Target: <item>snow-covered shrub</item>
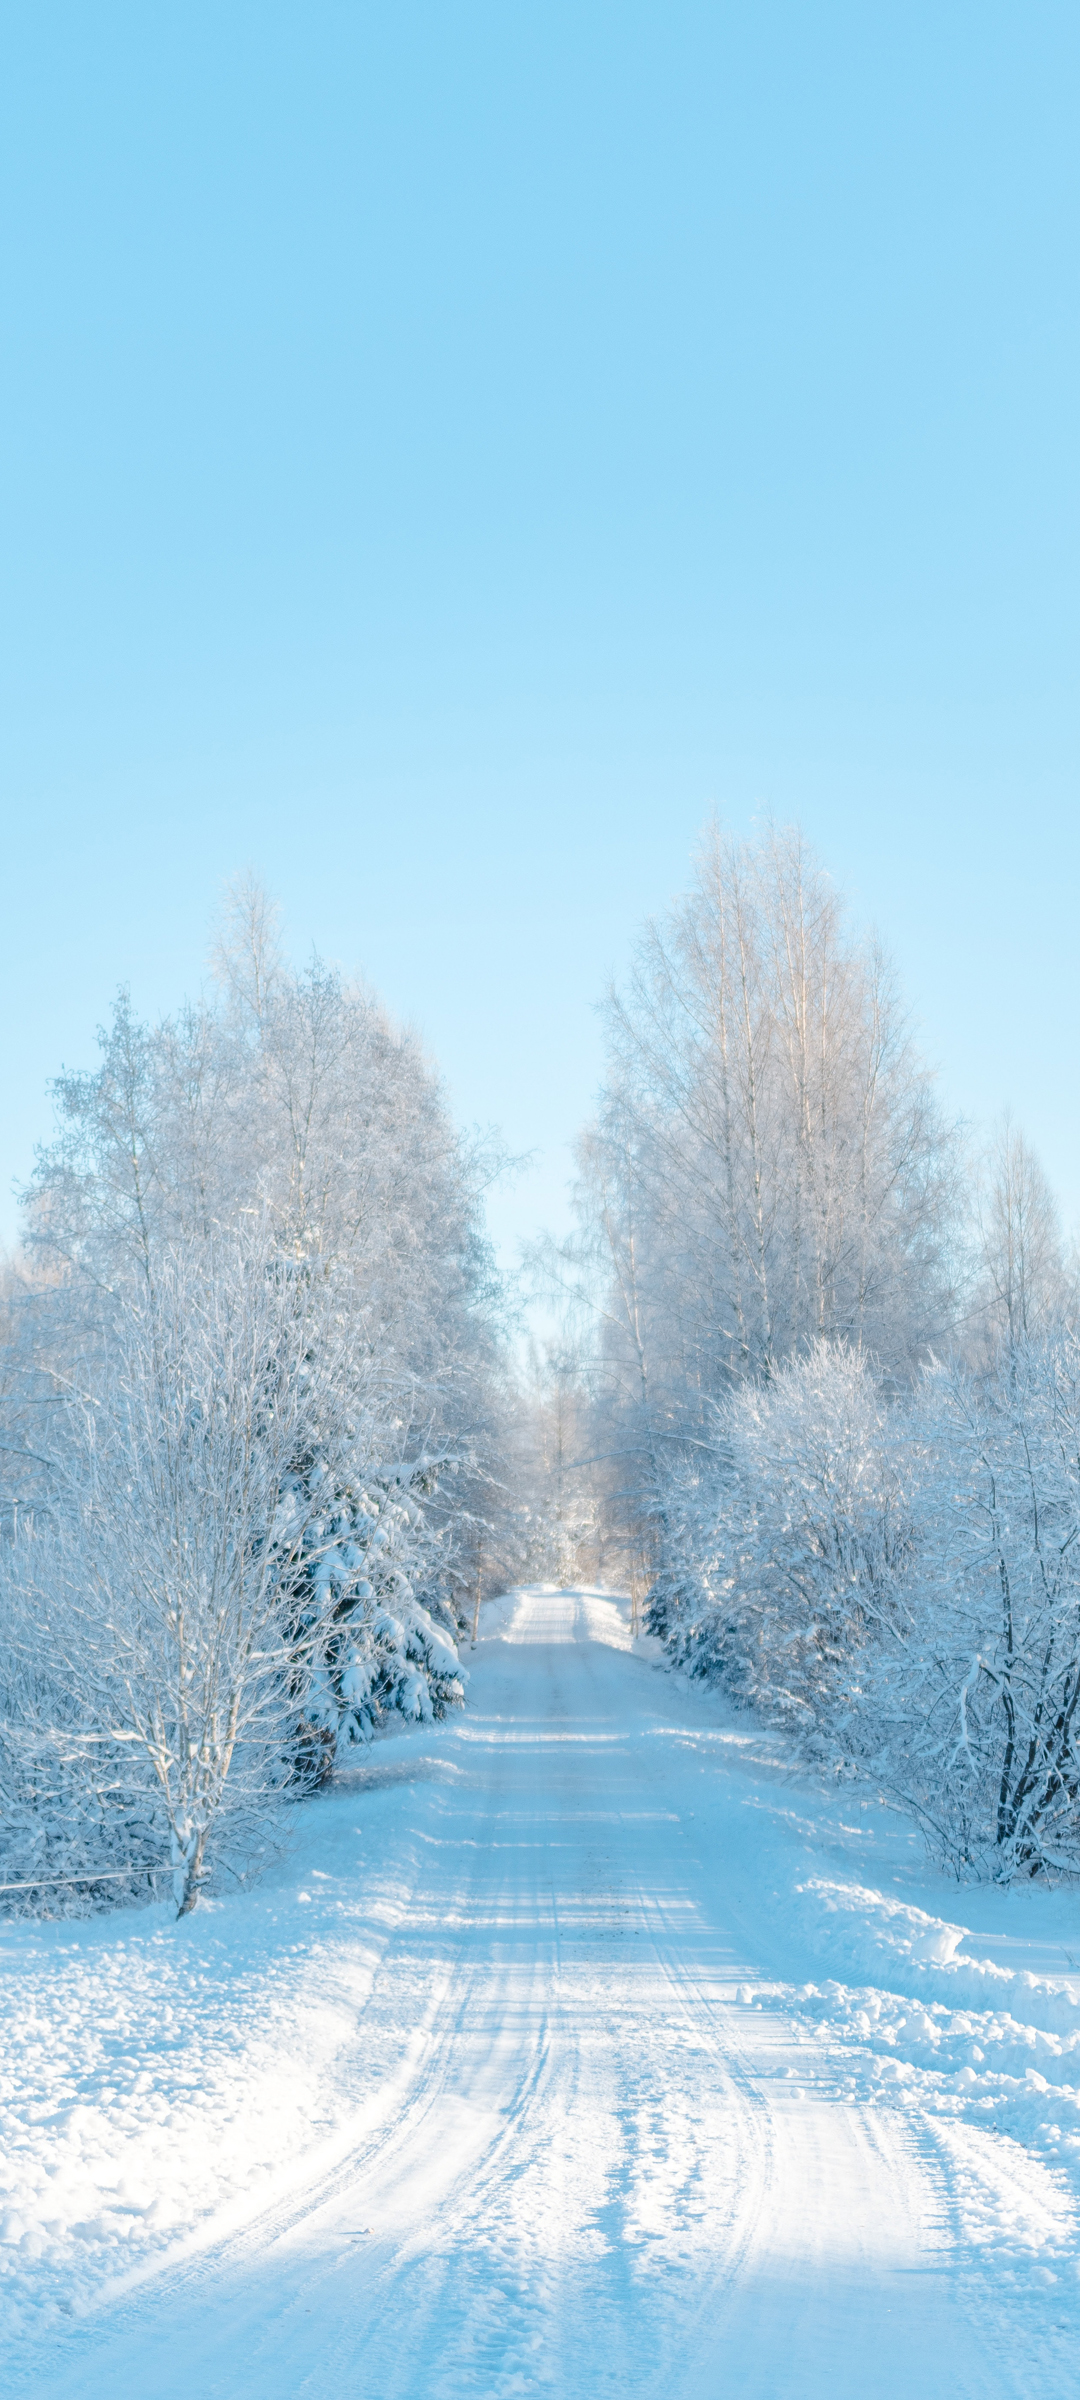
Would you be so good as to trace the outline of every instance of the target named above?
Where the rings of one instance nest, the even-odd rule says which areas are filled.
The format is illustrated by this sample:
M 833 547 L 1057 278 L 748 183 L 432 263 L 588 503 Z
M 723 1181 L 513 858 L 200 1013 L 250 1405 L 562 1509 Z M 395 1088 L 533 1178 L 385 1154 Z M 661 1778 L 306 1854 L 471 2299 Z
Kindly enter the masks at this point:
M 886 1631 L 894 1639 L 903 1621 L 902 1587 L 914 1541 L 911 1430 L 900 1431 L 862 1352 L 820 1343 L 764 1386 L 744 1385 L 716 1412 L 714 1444 L 674 1478 L 665 1500 L 662 1566 L 647 1610 L 650 1628 L 665 1639 L 673 1658 L 691 1673 L 720 1676 L 736 1698 L 778 1721 L 835 1741 L 860 1708 L 865 1652 Z
M 88 1718 L 79 1689 L 50 1647 L 37 1604 L 36 1566 L 7 1550 L 0 1579 L 0 1915 L 84 1914 L 169 1887 L 168 1827 L 144 1763 L 121 1741 L 110 1741 L 104 1728 L 88 1743 Z M 34 1537 L 29 1527 L 20 1534 L 20 1549 Z
M 795 1731 L 813 1756 L 862 1770 L 917 1816 L 937 1853 L 960 1872 L 991 1875 L 1080 1870 L 1080 1345 L 1063 1333 L 1042 1343 L 1002 1350 L 984 1375 L 932 1368 L 911 1397 L 887 1400 L 863 1355 L 820 1345 L 762 1387 L 742 1387 L 718 1413 L 714 1446 L 672 1478 L 665 1498 L 662 1563 L 648 1620 L 686 1671 L 719 1678 L 738 1700 Z
M 908 1601 L 910 1629 L 902 1649 L 882 1656 L 870 1699 L 886 1772 L 917 1811 L 937 1850 L 959 1869 L 1007 1880 L 1017 1873 L 1080 1870 L 1080 1345 L 1066 1333 L 1049 1341 L 1003 1350 L 991 1371 L 975 1379 L 959 1371 L 929 1375 L 917 1401 L 927 1463 L 920 1490 L 918 1544 Z

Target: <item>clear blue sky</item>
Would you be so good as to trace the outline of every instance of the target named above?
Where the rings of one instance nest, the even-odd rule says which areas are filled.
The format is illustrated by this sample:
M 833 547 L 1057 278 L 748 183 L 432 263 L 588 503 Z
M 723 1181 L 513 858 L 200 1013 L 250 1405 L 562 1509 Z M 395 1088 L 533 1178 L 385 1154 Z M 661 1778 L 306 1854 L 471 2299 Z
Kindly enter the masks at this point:
M 1077 1107 L 1079 12 L 1071 5 L 684 0 L 457 0 L 455 5 L 199 0 L 26 0 L 6 13 L 0 56 L 2 529 L 3 1201 L 48 1123 L 47 1076 L 93 1059 L 93 1031 L 122 979 L 146 1013 L 171 1006 L 202 976 L 209 919 L 224 879 L 250 863 L 283 899 L 291 945 L 359 965 L 429 1040 L 462 1118 L 496 1122 L 540 1163 L 495 1212 L 504 1240 L 561 1217 L 566 1150 L 598 1072 L 594 1000 L 639 919 L 681 887 L 696 830 L 714 806 L 738 829 L 762 810 L 797 819 L 892 950 L 952 1105 L 979 1119 L 1011 1101 L 1075 1215 L 1080 1203 Z

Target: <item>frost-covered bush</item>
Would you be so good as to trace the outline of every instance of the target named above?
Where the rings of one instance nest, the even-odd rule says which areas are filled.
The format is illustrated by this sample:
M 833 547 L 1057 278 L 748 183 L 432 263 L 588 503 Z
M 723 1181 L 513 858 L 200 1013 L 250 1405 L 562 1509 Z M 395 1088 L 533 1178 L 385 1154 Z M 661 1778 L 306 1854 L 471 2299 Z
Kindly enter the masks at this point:
M 1040 1343 L 1003 1349 L 983 1375 L 932 1368 L 911 1397 L 887 1399 L 862 1355 L 821 1345 L 761 1387 L 742 1387 L 718 1413 L 714 1446 L 672 1478 L 664 1501 L 662 1562 L 648 1616 L 676 1664 L 722 1681 L 737 1700 L 795 1731 L 813 1756 L 863 1771 L 918 1817 L 935 1851 L 959 1872 L 991 1875 L 1080 1870 L 1080 1346 L 1067 1332 Z
M 125 1742 L 109 1740 L 103 1729 L 90 1745 L 87 1715 L 77 1688 L 44 1647 L 32 1580 L 12 1575 L 10 1553 L 0 1587 L 0 1909 L 4 1916 L 34 1914 L 80 1915 L 169 1888 L 169 1831 L 151 1779 Z
M 666 1641 L 673 1658 L 691 1673 L 719 1676 L 740 1701 L 805 1734 L 836 1736 L 860 1708 L 865 1654 L 887 1629 L 893 1638 L 903 1618 L 902 1584 L 914 1544 L 911 1431 L 887 1408 L 863 1353 L 820 1343 L 764 1386 L 743 1385 L 716 1414 L 713 1445 L 675 1478 L 665 1499 L 663 1562 L 649 1605 L 648 1622 Z
M 960 1870 L 1007 1880 L 1016 1875 L 1080 1869 L 1080 1345 L 1069 1334 L 1002 1352 L 992 1372 L 976 1378 L 958 1372 L 928 1376 L 917 1403 L 927 1462 L 919 1497 L 918 1547 L 909 1583 L 910 1630 L 901 1650 L 882 1656 L 872 1695 L 873 1719 L 887 1773 L 918 1813 L 936 1849 Z

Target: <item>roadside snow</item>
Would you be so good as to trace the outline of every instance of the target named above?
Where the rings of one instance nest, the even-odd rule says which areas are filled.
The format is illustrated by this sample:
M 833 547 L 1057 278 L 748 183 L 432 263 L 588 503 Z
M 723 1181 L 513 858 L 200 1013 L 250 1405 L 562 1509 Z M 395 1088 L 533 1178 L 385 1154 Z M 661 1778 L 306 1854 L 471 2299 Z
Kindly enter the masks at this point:
M 65 2314 L 77 2314 L 120 2273 L 124 2278 L 212 2225 L 218 2232 L 295 2185 L 299 2161 L 329 2157 L 342 2127 L 352 2139 L 361 2100 L 374 2122 L 381 2102 L 355 2050 L 356 2029 L 388 1934 L 399 1921 L 409 1888 L 408 1830 L 388 1875 L 367 1855 L 416 1783 L 455 1772 L 429 1727 L 425 1744 L 402 1737 L 377 1745 L 345 1794 L 298 1809 L 291 1855 L 259 1888 L 232 1901 L 207 1903 L 180 1924 L 168 1904 L 77 1925 L 0 1928 L 0 2337 L 39 2332 Z
M 784 1746 L 657 1665 L 655 1645 L 629 1637 L 627 1605 L 600 1594 L 513 1593 L 486 1610 L 467 1712 L 448 1725 L 379 1741 L 347 1787 L 296 1812 L 292 1853 L 258 1887 L 173 1924 L 167 1910 L 0 1933 L 0 2302 L 10 2390 L 103 2399 L 120 2389 L 273 2399 L 334 2386 L 360 2359 L 379 2398 L 640 2391 L 715 2400 L 719 2343 L 741 2400 L 1028 2390 L 1045 2375 L 1063 2385 L 1080 2321 L 1080 1908 L 1073 1892 L 964 1890 L 930 1874 L 911 1828 L 876 1803 L 813 1785 Z

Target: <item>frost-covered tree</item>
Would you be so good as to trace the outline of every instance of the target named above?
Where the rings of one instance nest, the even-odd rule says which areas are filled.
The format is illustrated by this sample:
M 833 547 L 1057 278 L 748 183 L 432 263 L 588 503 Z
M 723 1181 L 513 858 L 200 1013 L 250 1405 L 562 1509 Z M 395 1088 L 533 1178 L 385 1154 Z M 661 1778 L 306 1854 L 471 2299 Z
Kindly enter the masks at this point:
M 356 1445 L 334 1465 L 317 1444 L 305 1459 L 301 1481 L 307 1504 L 306 1529 L 299 1548 L 292 1603 L 301 1658 L 314 1664 L 302 1675 L 303 1705 L 298 1727 L 296 1771 L 302 1781 L 322 1781 L 392 1715 L 428 1722 L 462 1702 L 468 1678 L 458 1658 L 455 1638 L 460 1628 L 445 1602 L 446 1529 L 432 1526 L 424 1508 L 442 1461 L 400 1457 L 399 1424 L 367 1427 L 366 1454 Z
M 606 1076 L 599 1111 L 581 1146 L 579 1269 L 591 1280 L 600 1324 L 600 1449 L 622 1454 L 644 1537 L 661 1522 L 670 1475 L 684 1447 L 708 1436 L 713 1405 L 739 1381 L 770 1379 L 784 1362 L 820 1340 L 866 1349 L 895 1377 L 904 1380 L 953 1323 L 959 1190 L 954 1145 L 912 1042 L 887 968 L 875 946 L 850 935 L 836 893 L 795 834 L 772 834 L 754 846 L 726 843 L 715 832 L 704 846 L 689 898 L 642 937 L 627 988 L 608 999 Z
M 236 1556 L 273 1562 L 289 1671 L 271 1646 L 278 1765 L 295 1791 L 392 1716 L 437 1716 L 463 1696 L 454 1641 L 473 1597 L 475 1530 L 501 1506 L 497 1427 L 503 1404 L 498 1294 L 481 1223 L 486 1161 L 455 1135 L 439 1086 L 413 1038 L 396 1030 L 371 994 L 319 965 L 292 974 L 274 949 L 272 915 L 258 891 L 240 892 L 222 940 L 219 993 L 152 1027 L 139 1024 L 122 996 L 93 1071 L 59 1078 L 57 1138 L 41 1155 L 27 1204 L 27 1273 L 12 1288 L 0 1380 L 0 1476 L 8 1502 L 7 1617 L 25 1666 L 46 1584 L 41 1567 L 51 1543 L 87 1674 L 96 1652 L 89 1631 L 112 1609 L 106 1567 L 73 1533 L 72 1491 L 116 1471 L 114 1527 L 134 1524 L 120 1490 L 145 1514 L 154 1447 L 148 1433 L 134 1465 L 135 1392 L 147 1393 L 145 1335 L 172 1315 L 174 1359 L 210 1358 L 198 1328 L 219 1320 L 230 1285 L 222 1261 L 257 1257 L 249 1309 L 261 1275 L 300 1307 L 306 1345 L 291 1415 L 282 1405 L 265 1420 L 264 1475 L 281 1480 L 276 1435 L 287 1426 L 291 1530 L 286 1554 L 269 1531 L 237 1533 Z M 23 1667 L 8 1688 L 10 1806 L 33 1784 L 40 1827 L 44 1790 L 37 1765 L 25 1771 L 33 1725 L 53 1736 L 77 1707 L 39 1670 L 32 1694 Z M 98 1857 L 118 1836 L 114 1796 L 131 1783 L 117 1726 L 98 1743 Z M 182 1862 L 200 1837 L 194 1800 L 173 1769 L 156 1790 L 154 1824 L 178 1809 L 172 1832 Z M 212 1741 L 213 1758 L 228 1757 L 221 1811 L 237 1805 L 258 1744 L 250 1724 L 242 1742 Z M 90 1751 L 54 1741 L 65 1794 L 90 1791 Z M 224 1480 L 218 1495 L 225 1523 L 242 1524 L 237 1491 Z M 191 1427 L 172 1469 L 199 1454 Z M 164 1386 L 158 1388 L 159 1442 L 167 1448 Z M 80 1860 L 94 1853 L 83 1810 Z M 117 1361 L 129 1378 L 122 1405 Z
M 453 1528 L 485 1491 L 501 1400 L 496 1285 L 482 1226 L 482 1192 L 488 1163 L 455 1135 L 438 1083 L 412 1037 L 396 1031 L 372 995 L 317 964 L 296 976 L 275 956 L 265 902 L 251 890 L 241 894 L 222 949 L 223 996 L 147 1029 L 121 997 L 94 1072 L 62 1076 L 56 1086 L 59 1137 L 41 1156 L 28 1203 L 28 1238 L 32 1253 L 55 1279 L 56 1305 L 39 1310 L 39 1342 L 66 1355 L 74 1338 L 92 1344 L 130 1293 L 152 1285 L 161 1247 L 207 1240 L 214 1229 L 266 1216 L 285 1255 L 334 1270 L 337 1291 L 400 1427 L 401 1455 L 426 1457 L 423 1511 L 448 1534 L 441 1551 L 442 1604 L 464 1602 L 467 1562 L 456 1555 Z
M 1044 1336 L 1062 1321 L 1075 1298 L 1067 1269 L 1058 1208 L 1042 1165 L 1007 1112 L 996 1127 L 976 1175 L 974 1205 L 976 1279 L 972 1320 L 991 1351 L 1003 1343 L 1009 1350 Z
M 23 1697 L 8 1714 L 6 1789 L 14 1805 L 22 1759 L 24 1797 L 7 1826 L 9 1855 L 20 1848 L 31 1875 L 43 1876 L 41 1799 L 50 1779 L 64 1787 L 69 1823 L 53 1825 L 44 1853 L 52 1870 L 78 1881 L 119 1846 L 122 1815 L 129 1850 L 150 1865 L 167 1840 L 181 1914 L 194 1904 L 216 1848 L 255 1826 L 271 1807 L 390 1713 L 430 1716 L 463 1696 L 454 1644 L 419 1601 L 406 1576 L 438 1546 L 407 1490 L 421 1468 L 377 1463 L 396 1457 L 398 1422 L 387 1413 L 377 1365 L 341 1298 L 334 1269 L 285 1255 L 266 1220 L 255 1228 L 157 1252 L 153 1274 L 113 1316 L 90 1389 L 70 1391 L 50 1502 L 8 1546 L 0 1595 L 7 1649 L 22 1659 Z
M 223 1236 L 205 1246 L 158 1254 L 154 1278 L 116 1315 L 93 1389 L 68 1393 L 66 1434 L 49 1507 L 10 1547 L 6 1562 L 8 1624 L 38 1674 L 37 1730 L 62 1765 L 102 1752 L 129 1763 L 123 1779 L 125 1807 L 140 1789 L 140 1847 L 166 1833 L 181 1914 L 193 1905 L 207 1868 L 207 1849 L 224 1808 L 249 1807 L 286 1780 L 284 1744 L 297 1678 L 316 1657 L 320 1630 L 312 1623 L 297 1644 L 293 1598 L 298 1560 L 312 1512 L 295 1465 L 317 1430 L 323 1446 L 347 1457 L 360 1398 L 346 1360 L 313 1391 L 310 1353 L 315 1338 L 325 1358 L 327 1310 L 313 1279 L 291 1276 L 266 1240 Z M 63 1705 L 43 1715 L 42 1662 Z

